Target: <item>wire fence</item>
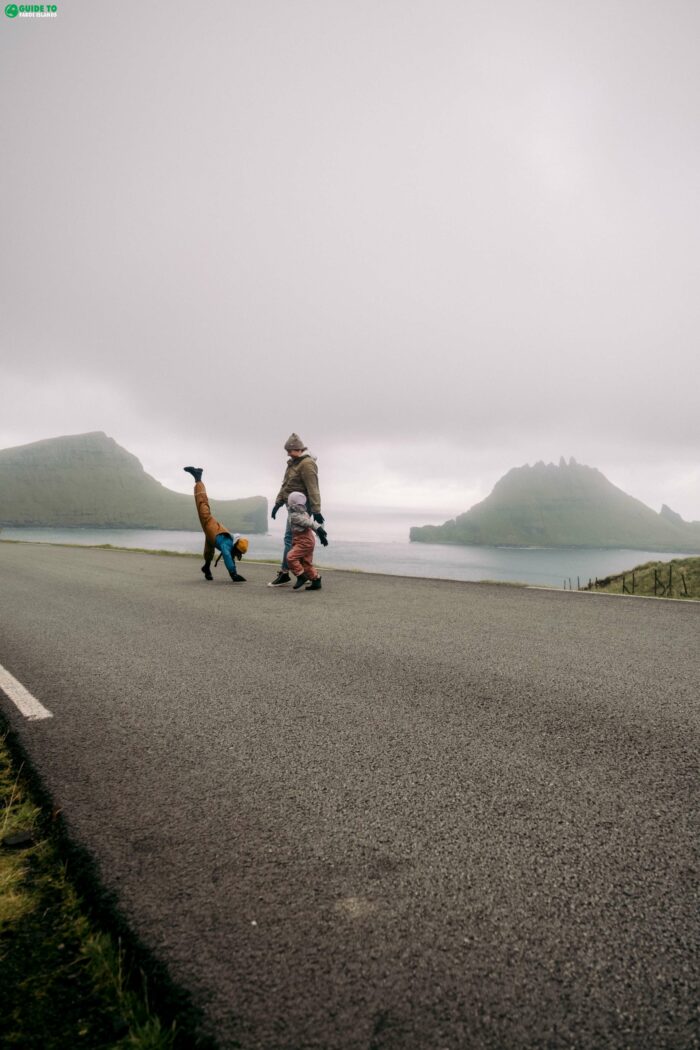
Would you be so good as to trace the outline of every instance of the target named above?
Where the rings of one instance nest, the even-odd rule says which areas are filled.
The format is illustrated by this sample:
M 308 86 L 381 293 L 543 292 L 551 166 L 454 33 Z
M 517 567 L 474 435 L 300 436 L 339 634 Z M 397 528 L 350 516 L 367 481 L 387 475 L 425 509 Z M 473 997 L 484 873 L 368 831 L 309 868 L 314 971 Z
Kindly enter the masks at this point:
M 602 590 L 612 593 L 664 597 L 691 597 L 685 573 L 676 566 L 675 572 L 671 562 L 667 573 L 656 568 L 647 569 L 642 572 L 634 570 L 630 572 L 604 578 L 590 579 L 582 585 L 580 577 L 576 576 L 575 583 L 570 577 L 563 580 L 563 590 L 593 591 Z

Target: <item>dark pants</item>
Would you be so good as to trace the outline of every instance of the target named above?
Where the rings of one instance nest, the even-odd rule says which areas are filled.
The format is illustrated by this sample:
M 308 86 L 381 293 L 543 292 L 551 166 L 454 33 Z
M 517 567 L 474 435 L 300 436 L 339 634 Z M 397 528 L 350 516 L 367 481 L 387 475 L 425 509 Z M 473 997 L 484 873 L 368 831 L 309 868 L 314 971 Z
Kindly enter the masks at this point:
M 288 562 L 288 555 L 292 546 L 293 538 L 292 530 L 290 521 L 288 516 L 284 537 L 284 546 L 283 557 L 281 565 L 282 571 L 288 571 L 289 567 Z

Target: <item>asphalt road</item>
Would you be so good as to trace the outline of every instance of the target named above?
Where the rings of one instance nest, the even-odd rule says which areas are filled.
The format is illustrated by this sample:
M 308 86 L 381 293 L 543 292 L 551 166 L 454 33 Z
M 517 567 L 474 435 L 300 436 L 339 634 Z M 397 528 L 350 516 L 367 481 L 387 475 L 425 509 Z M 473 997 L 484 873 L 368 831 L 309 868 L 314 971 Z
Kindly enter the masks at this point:
M 197 561 L 135 554 L 0 544 L 0 663 L 54 713 L 47 721 L 25 721 L 3 695 L 0 708 L 17 729 L 78 839 L 97 857 L 102 875 L 140 935 L 205 1011 L 206 1029 L 222 1046 L 261 1050 L 464 1050 L 563 1047 L 676 1050 L 700 1046 L 698 787 L 700 660 L 700 605 L 327 571 L 321 593 L 270 590 L 271 567 L 244 565 L 248 584 L 233 586 L 219 566 L 214 583 L 203 582 Z

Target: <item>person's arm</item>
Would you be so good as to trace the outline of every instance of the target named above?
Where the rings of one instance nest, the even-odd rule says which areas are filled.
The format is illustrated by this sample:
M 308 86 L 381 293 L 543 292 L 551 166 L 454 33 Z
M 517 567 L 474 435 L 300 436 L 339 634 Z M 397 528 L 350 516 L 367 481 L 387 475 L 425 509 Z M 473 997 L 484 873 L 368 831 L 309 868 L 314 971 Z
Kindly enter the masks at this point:
M 315 514 L 321 512 L 321 500 L 318 479 L 318 469 L 316 463 L 311 457 L 308 457 L 301 463 L 300 472 L 304 480 L 310 511 Z
M 326 531 L 322 524 L 320 523 L 308 514 L 304 512 L 304 523 L 305 527 L 310 528 L 315 532 L 323 546 L 328 546 L 328 540 Z
M 283 506 L 291 490 L 288 484 L 289 481 L 290 467 L 288 466 L 285 473 L 281 487 L 277 495 L 271 516 L 274 519 L 278 510 Z
M 317 533 L 321 527 L 307 511 L 298 506 L 289 509 L 289 519 L 293 527 L 300 529 L 311 529 Z

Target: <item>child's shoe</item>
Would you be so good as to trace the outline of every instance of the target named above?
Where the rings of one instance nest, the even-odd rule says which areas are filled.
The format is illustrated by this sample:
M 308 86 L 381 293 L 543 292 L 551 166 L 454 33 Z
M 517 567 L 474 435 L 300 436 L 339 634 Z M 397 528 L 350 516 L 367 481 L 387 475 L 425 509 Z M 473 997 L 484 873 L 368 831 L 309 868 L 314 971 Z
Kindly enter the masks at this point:
M 203 573 L 206 580 L 209 581 L 213 580 L 213 576 L 211 572 L 210 566 L 210 562 L 206 562 L 201 568 L 202 573 Z
M 322 589 L 321 575 L 312 580 L 309 584 L 305 589 L 307 591 L 313 591 Z
M 202 477 L 203 468 L 197 468 L 192 466 L 188 466 L 183 468 L 185 472 L 190 473 L 196 482 L 200 482 Z
M 309 580 L 309 578 L 304 572 L 298 576 L 295 584 L 293 589 L 298 590 L 302 588 Z
M 242 577 L 240 574 L 229 571 L 232 582 L 236 583 L 241 582 L 246 582 L 246 578 Z

